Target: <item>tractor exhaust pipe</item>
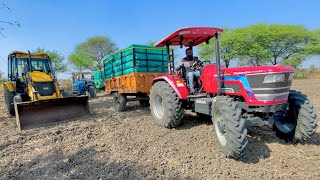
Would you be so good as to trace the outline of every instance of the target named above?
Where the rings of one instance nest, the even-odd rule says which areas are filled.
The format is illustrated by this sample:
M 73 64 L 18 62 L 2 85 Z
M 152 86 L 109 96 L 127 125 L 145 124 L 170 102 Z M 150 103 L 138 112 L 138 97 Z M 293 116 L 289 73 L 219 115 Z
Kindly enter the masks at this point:
M 216 61 L 217 77 L 217 86 L 218 88 L 217 95 L 218 97 L 221 93 L 221 79 L 220 64 L 220 53 L 219 49 L 220 49 L 219 47 L 218 34 L 216 31 L 215 36 L 215 47 Z

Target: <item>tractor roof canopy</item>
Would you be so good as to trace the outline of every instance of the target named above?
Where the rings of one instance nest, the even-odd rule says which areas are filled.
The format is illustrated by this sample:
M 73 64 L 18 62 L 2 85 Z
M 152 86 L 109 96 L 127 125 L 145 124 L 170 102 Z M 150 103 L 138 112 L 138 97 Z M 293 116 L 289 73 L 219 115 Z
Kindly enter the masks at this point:
M 219 34 L 223 32 L 223 29 L 211 27 L 191 27 L 187 28 L 183 28 L 179 29 L 175 32 L 156 43 L 155 46 L 160 47 L 167 46 L 165 45 L 176 46 L 184 46 L 189 47 L 196 46 L 204 42 L 209 42 L 210 39 L 215 36 L 215 32 Z

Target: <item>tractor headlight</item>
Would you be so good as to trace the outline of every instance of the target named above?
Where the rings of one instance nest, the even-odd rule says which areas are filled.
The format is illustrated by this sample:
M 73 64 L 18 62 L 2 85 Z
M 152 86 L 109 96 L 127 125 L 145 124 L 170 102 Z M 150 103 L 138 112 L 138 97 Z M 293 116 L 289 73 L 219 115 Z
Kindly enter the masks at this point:
M 268 83 L 283 82 L 285 79 L 285 74 L 268 74 L 270 75 L 265 75 L 263 83 Z

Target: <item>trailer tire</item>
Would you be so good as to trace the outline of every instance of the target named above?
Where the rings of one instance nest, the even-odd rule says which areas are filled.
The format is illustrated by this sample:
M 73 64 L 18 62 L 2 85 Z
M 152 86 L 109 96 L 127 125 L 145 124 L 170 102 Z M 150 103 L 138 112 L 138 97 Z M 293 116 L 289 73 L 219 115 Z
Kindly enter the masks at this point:
M 212 118 L 214 129 L 215 135 L 220 146 L 222 150 L 226 157 L 230 158 L 237 159 L 247 153 L 247 146 L 248 142 L 247 135 L 247 130 L 245 126 L 245 120 L 246 119 L 242 118 L 241 111 L 237 106 L 238 106 L 237 102 L 233 98 L 225 96 L 218 96 L 212 107 Z
M 89 93 L 91 98 L 97 97 L 96 96 L 96 90 L 95 86 L 89 86 Z
M 150 105 L 151 111 L 153 118 L 157 124 L 163 127 L 168 128 L 174 128 L 178 127 L 181 123 L 182 119 L 184 116 L 184 110 L 182 104 L 182 102 L 178 97 L 174 90 L 167 83 L 163 81 L 160 81 L 155 83 L 152 87 L 150 91 Z
M 121 112 L 125 111 L 126 107 L 127 100 L 125 95 L 121 94 L 116 92 L 116 93 L 113 94 L 113 100 L 115 108 L 115 109 L 117 112 Z
M 8 88 L 4 88 L 5 101 L 7 108 L 8 112 L 12 115 L 15 116 L 14 101 L 13 102 L 14 93 L 10 92 Z
M 275 122 L 273 126 L 277 136 L 282 139 L 296 143 L 305 141 L 313 135 L 316 130 L 317 126 L 318 119 L 316 111 L 310 100 L 307 97 L 307 96 L 299 92 L 291 90 L 289 93 L 288 101 L 289 105 L 289 109 L 286 109 L 285 112 L 276 114 L 274 118 Z

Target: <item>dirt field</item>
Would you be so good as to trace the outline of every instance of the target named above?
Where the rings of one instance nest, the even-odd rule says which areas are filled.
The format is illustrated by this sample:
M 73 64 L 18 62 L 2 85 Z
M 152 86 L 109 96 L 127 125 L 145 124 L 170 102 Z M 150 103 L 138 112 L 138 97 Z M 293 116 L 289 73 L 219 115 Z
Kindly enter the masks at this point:
M 303 144 L 294 145 L 277 139 L 273 131 L 266 128 L 253 129 L 249 134 L 249 156 L 238 161 L 225 158 L 219 148 L 212 131 L 212 124 L 197 120 L 193 114 L 189 114 L 182 124 L 178 129 L 170 130 L 159 127 L 153 122 L 149 108 L 142 108 L 136 103 L 129 103 L 129 109 L 123 113 L 117 113 L 112 109 L 111 97 L 105 96 L 101 93 L 99 97 L 90 101 L 92 115 L 88 118 L 60 124 L 55 126 L 18 132 L 15 123 L 15 119 L 6 113 L 3 97 L 1 97 L 0 112 L 0 179 L 236 179 L 318 179 L 320 175 L 320 133 L 319 128 L 312 139 Z M 301 91 L 309 95 L 318 111 L 318 117 L 320 113 L 320 78 L 311 80 L 295 80 L 293 88 Z

